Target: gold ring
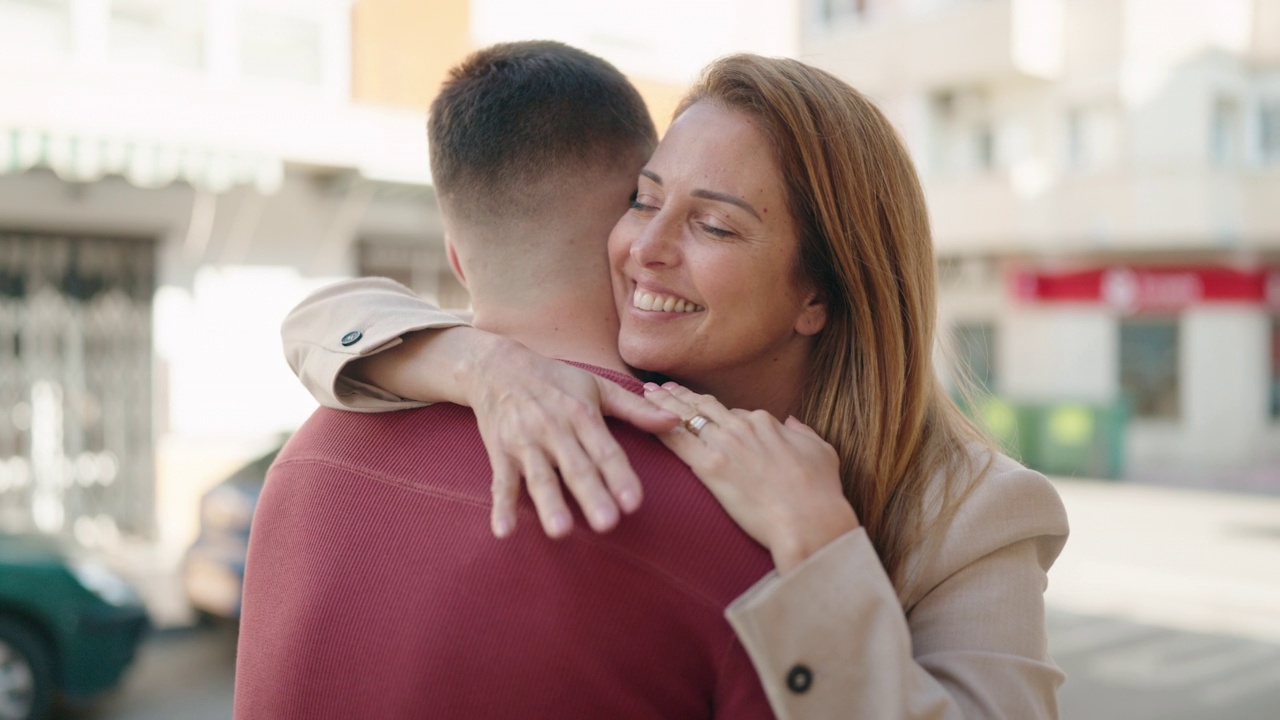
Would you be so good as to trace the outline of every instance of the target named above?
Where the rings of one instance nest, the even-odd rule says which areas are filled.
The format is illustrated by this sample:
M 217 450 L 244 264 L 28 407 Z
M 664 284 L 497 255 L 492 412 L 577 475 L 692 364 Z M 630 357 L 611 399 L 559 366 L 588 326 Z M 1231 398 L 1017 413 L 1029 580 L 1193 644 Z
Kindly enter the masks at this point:
M 699 436 L 701 431 L 712 422 L 706 417 L 696 413 L 695 415 L 681 422 L 685 428 L 694 435 Z

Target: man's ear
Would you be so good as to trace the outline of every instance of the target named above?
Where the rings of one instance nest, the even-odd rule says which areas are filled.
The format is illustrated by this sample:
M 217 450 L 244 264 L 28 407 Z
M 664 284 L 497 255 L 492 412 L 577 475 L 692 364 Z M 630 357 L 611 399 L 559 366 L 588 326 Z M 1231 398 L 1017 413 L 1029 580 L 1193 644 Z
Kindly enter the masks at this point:
M 452 270 L 455 276 L 465 289 L 467 282 L 459 261 L 455 247 L 446 233 L 444 243 L 449 263 Z
M 826 298 L 816 292 L 812 292 L 806 299 L 796 320 L 794 327 L 797 333 L 807 336 L 813 336 L 820 332 L 825 326 L 828 316 Z

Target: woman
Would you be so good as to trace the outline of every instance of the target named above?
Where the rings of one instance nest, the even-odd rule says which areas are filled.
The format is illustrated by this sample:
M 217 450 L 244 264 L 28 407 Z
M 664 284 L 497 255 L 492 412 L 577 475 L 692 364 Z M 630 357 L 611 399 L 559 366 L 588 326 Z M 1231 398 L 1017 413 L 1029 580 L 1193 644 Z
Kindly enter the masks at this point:
M 739 524 L 772 552 L 777 569 L 726 610 L 780 717 L 1055 717 L 1060 672 L 1048 657 L 1042 594 L 1048 571 L 1068 533 L 1061 503 L 1048 481 L 990 449 L 942 390 L 933 372 L 934 263 L 923 195 L 906 151 L 884 117 L 866 99 L 833 76 L 795 61 L 739 55 L 713 63 L 677 112 L 677 118 L 639 178 L 638 194 L 608 241 L 623 358 L 631 365 L 684 383 L 648 386 L 647 397 L 686 420 L 663 440 L 696 471 Z M 332 387 L 340 361 L 325 360 L 328 374 L 304 378 L 312 388 Z M 325 354 L 316 338 L 288 337 L 287 344 Z M 404 306 L 405 298 L 388 290 L 383 301 Z M 361 379 L 378 385 L 376 372 Z

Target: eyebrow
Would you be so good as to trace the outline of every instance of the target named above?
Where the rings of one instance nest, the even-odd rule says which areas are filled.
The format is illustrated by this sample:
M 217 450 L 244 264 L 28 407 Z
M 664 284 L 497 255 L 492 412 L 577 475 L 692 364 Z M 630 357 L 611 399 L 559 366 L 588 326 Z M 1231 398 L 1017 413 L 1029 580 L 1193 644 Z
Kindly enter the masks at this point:
M 713 200 L 732 204 L 745 210 L 758 220 L 763 220 L 757 212 L 751 205 L 742 199 L 726 193 L 703 189 L 694 189 L 690 194 L 695 197 Z M 659 185 L 663 184 L 662 178 L 654 172 L 646 168 L 641 170 L 640 174 L 650 179 Z

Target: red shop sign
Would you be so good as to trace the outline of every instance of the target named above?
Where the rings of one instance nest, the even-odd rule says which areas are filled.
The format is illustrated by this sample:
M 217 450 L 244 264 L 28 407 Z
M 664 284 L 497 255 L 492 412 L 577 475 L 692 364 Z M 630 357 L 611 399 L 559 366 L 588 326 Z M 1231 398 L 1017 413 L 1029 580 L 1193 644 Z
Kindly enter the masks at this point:
M 1241 270 L 1219 267 L 1119 267 L 1069 272 L 1014 271 L 1011 288 L 1015 298 L 1029 302 L 1066 302 L 1103 303 L 1122 312 L 1171 311 L 1206 302 L 1234 302 L 1266 304 L 1280 308 L 1280 270 Z

